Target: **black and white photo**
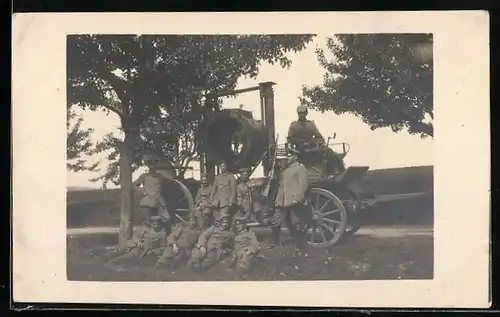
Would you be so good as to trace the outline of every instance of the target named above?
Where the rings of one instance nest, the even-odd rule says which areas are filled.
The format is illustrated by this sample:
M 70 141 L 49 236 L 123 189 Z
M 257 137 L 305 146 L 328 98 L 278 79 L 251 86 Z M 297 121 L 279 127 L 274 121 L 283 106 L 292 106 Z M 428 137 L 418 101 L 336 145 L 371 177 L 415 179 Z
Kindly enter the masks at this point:
M 16 15 L 13 25 L 13 193 L 13 291 L 15 300 L 33 302 L 334 307 L 488 307 L 489 276 L 489 139 L 488 14 L 479 11 L 422 12 L 200 13 L 42 14 Z

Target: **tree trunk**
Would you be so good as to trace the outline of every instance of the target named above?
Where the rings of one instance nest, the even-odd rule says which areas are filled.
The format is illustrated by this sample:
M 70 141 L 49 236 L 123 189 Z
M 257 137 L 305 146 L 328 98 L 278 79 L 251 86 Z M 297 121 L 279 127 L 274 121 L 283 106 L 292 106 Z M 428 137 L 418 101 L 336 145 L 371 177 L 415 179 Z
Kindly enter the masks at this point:
M 124 140 L 121 146 L 120 153 L 120 183 L 121 187 L 120 208 L 120 220 L 119 243 L 120 249 L 124 249 L 128 240 L 132 238 L 133 230 L 134 208 L 133 200 L 132 175 L 132 163 L 134 147 L 134 138 L 131 132 L 126 131 L 125 133 Z

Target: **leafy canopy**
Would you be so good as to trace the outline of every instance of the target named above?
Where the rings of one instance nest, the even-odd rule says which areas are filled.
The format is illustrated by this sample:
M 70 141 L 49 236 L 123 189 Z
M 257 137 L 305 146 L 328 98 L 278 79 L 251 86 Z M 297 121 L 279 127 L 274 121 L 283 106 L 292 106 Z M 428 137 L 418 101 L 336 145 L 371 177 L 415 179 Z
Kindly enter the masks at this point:
M 405 129 L 411 134 L 416 134 L 422 137 L 433 136 L 433 72 L 432 49 L 432 34 L 341 34 L 327 39 L 327 49 L 334 55 L 330 60 L 322 49 L 316 50 L 319 63 L 326 71 L 322 85 L 311 87 L 303 87 L 302 103 L 320 111 L 332 111 L 337 114 L 350 113 L 360 117 L 372 130 L 389 126 L 395 133 Z
M 75 172 L 84 171 L 97 171 L 98 169 L 99 162 L 88 164 L 83 157 L 87 155 L 91 155 L 93 151 L 93 145 L 90 139 L 93 129 L 82 129 L 81 126 L 83 119 L 79 116 L 69 107 L 67 110 L 67 169 Z
M 143 151 L 152 149 L 160 151 L 180 164 L 187 164 L 198 156 L 194 131 L 203 113 L 204 97 L 234 90 L 238 80 L 242 76 L 256 77 L 262 62 L 276 63 L 285 68 L 292 65 L 287 53 L 303 50 L 314 35 L 73 35 L 67 37 L 68 61 L 68 103 L 89 110 L 101 110 L 118 115 L 120 119 L 122 136 L 108 135 L 95 145 L 94 154 L 106 152 L 110 163 L 105 173 L 94 180 L 113 181 L 117 184 L 119 174 L 118 163 L 124 134 L 134 140 L 128 145 L 133 147 L 132 169 L 139 168 L 140 156 Z

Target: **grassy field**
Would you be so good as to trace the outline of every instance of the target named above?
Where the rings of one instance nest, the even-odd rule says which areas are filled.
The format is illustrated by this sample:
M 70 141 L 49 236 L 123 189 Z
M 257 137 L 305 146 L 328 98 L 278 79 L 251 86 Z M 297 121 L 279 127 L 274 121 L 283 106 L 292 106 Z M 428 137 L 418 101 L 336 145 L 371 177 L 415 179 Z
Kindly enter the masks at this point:
M 351 238 L 348 243 L 336 245 L 328 249 L 309 249 L 306 256 L 294 257 L 289 248 L 279 248 L 262 251 L 266 259 L 258 264 L 246 279 L 251 280 L 263 281 L 296 280 L 346 280 L 433 279 L 433 243 L 432 236 L 413 236 L 393 238 L 386 238 L 358 235 Z M 95 235 L 82 237 L 67 237 L 67 276 L 68 280 L 93 281 L 223 281 L 238 280 L 224 261 L 206 272 L 194 272 L 182 266 L 174 270 L 158 270 L 154 269 L 155 257 L 146 257 L 141 260 L 114 264 L 106 264 L 113 256 L 105 246 L 117 245 L 116 235 Z M 265 237 L 260 237 L 262 243 L 266 243 Z
M 98 189 L 84 190 L 68 191 L 67 196 L 68 207 L 67 214 L 67 227 L 97 226 L 117 226 L 119 222 L 118 218 L 119 214 L 119 201 L 120 189 L 114 189 L 100 190 Z M 361 185 L 365 188 L 377 194 L 399 194 L 421 192 L 433 193 L 433 166 L 418 166 L 403 168 L 385 169 L 369 171 Z M 424 221 L 427 222 L 432 221 L 432 200 L 427 199 L 423 202 L 416 202 L 402 208 L 400 207 L 405 203 L 400 202 L 391 205 L 388 209 L 399 210 L 404 210 L 400 212 L 392 212 L 390 217 L 397 219 L 405 218 L 408 219 L 423 209 L 427 210 Z M 370 217 L 376 220 L 376 214 L 382 214 L 385 207 L 381 207 Z M 188 186 L 192 191 L 195 190 L 194 184 L 195 180 L 187 180 Z M 138 193 L 135 200 L 137 207 L 141 197 Z M 138 216 L 134 222 L 139 223 L 143 220 Z

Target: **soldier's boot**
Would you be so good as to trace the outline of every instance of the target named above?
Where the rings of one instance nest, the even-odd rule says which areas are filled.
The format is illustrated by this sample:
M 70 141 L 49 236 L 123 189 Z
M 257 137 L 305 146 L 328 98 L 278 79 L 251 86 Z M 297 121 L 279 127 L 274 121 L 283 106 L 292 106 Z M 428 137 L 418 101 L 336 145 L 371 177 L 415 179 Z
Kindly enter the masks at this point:
M 185 257 L 183 252 L 182 251 L 172 259 L 170 263 L 169 267 L 173 269 L 177 268 L 180 263 Z
M 172 261 L 172 257 L 168 256 L 163 256 L 163 255 L 158 258 L 158 259 L 155 266 L 158 269 L 164 268 L 170 266 Z
M 192 258 L 187 262 L 187 266 L 192 269 L 196 269 L 195 270 L 199 268 L 200 266 L 200 261 L 197 259 Z
M 272 227 L 271 238 L 271 239 L 270 243 L 267 244 L 266 249 L 270 249 L 278 247 L 281 245 L 280 241 L 281 231 L 281 227 L 277 226 L 279 227 Z

